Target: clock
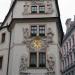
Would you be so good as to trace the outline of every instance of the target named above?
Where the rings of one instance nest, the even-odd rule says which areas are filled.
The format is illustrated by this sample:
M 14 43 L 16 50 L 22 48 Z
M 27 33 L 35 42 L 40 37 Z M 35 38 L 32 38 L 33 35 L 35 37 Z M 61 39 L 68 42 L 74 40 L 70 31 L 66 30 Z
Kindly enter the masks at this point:
M 33 47 L 38 49 L 42 47 L 42 41 L 40 37 L 38 36 L 34 38 L 32 42 L 33 46 Z

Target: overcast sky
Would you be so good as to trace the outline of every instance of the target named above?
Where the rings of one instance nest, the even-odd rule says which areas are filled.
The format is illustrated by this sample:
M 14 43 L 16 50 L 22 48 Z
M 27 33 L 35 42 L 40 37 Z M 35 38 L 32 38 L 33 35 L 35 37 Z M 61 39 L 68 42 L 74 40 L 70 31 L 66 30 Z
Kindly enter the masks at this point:
M 66 32 L 66 29 L 65 22 L 67 18 L 73 18 L 71 19 L 75 18 L 73 17 L 75 14 L 75 0 L 58 0 L 59 2 L 59 6 L 60 10 L 61 18 L 62 23 L 64 32 Z M 12 0 L 0 0 L 0 21 L 1 23 L 4 19 L 10 7 L 11 1 Z

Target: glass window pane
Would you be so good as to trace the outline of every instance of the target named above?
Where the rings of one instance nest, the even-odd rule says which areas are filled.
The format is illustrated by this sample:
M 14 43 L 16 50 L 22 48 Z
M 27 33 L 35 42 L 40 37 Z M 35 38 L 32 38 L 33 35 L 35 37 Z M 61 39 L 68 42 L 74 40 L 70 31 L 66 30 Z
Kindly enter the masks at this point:
M 37 34 L 37 26 L 31 26 L 31 36 L 36 36 Z
M 32 14 L 33 13 L 37 13 L 37 6 L 32 6 L 31 9 Z
M 39 6 L 39 13 L 45 13 L 45 6 Z
M 45 36 L 45 26 L 39 26 L 39 35 L 41 36 Z
M 36 53 L 30 53 L 30 67 L 36 67 L 37 63 L 37 57 Z
M 42 53 L 39 53 L 39 67 L 45 67 L 46 65 L 46 54 L 44 52 L 40 52 Z

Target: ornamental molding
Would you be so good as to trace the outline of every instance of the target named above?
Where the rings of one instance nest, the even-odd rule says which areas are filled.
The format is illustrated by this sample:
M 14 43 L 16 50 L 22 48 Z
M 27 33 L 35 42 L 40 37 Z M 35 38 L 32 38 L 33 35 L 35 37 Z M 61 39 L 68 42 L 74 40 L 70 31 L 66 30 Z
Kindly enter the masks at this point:
M 46 2 L 44 1 L 33 1 L 35 0 L 31 1 L 30 5 L 29 2 L 30 1 L 25 1 L 25 4 L 23 6 L 24 11 L 23 9 L 23 15 L 25 15 L 29 14 L 31 10 L 29 9 L 31 9 L 30 6 L 45 6 L 46 10 L 45 11 L 46 14 L 53 14 L 54 10 L 53 5 L 53 0 L 47 0 Z
M 35 51 L 37 46 L 35 48 L 34 45 L 36 45 L 40 46 L 39 45 L 41 46 L 37 49 L 40 50 L 45 50 L 49 45 L 53 43 L 53 37 L 54 35 L 51 29 L 52 28 L 48 28 L 47 36 L 45 37 L 36 36 L 34 37 L 30 37 L 29 33 L 29 29 L 27 28 L 23 28 L 23 42 L 27 47 L 28 48 L 30 49 L 28 50 L 34 50 Z

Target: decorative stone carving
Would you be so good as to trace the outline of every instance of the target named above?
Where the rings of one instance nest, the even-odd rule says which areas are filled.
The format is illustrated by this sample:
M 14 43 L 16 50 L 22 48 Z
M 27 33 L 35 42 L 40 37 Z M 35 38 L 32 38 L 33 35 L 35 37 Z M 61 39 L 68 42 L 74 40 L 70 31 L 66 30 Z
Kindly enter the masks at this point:
M 25 14 L 23 15 L 28 14 L 28 9 L 29 7 L 28 2 L 25 2 L 24 9 L 24 10 L 23 14 Z
M 28 60 L 27 55 L 26 57 L 25 55 L 21 57 L 20 67 L 19 71 L 22 72 L 26 72 L 27 70 L 27 62 Z
M 55 61 L 53 57 L 54 56 L 48 56 L 47 61 L 47 66 L 48 64 L 47 69 L 49 74 L 55 74 Z
M 48 28 L 47 38 L 47 42 L 50 43 L 54 42 L 53 41 L 53 37 L 54 35 L 51 29 L 52 28 Z
M 47 1 L 47 13 L 52 14 L 54 10 L 53 11 L 53 6 L 52 1 Z
M 29 37 L 29 33 L 28 28 L 23 28 L 23 32 L 24 42 L 26 42 Z
M 45 5 L 44 2 L 45 1 L 35 1 L 33 0 L 31 4 L 32 5 L 41 5 L 39 6 L 44 5 Z
M 51 29 L 52 28 L 48 28 L 48 30 L 47 37 L 43 38 L 42 38 L 39 36 L 34 37 L 30 38 L 29 36 L 29 32 L 28 28 L 23 28 L 23 36 L 24 38 L 23 43 L 26 44 L 27 47 L 31 50 L 36 50 L 35 46 L 38 47 L 39 46 L 38 50 L 39 49 L 42 49 L 40 50 L 45 49 L 49 46 L 49 44 L 53 43 L 53 37 L 54 35 Z

